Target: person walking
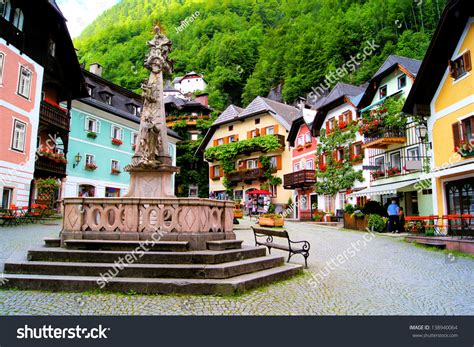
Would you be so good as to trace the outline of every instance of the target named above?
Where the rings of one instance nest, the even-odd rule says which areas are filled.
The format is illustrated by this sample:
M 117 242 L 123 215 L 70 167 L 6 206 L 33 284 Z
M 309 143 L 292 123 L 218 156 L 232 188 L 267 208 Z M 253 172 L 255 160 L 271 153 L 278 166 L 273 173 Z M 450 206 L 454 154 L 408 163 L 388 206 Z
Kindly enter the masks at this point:
M 399 221 L 399 209 L 400 209 L 396 201 L 396 199 L 392 199 L 392 203 L 388 206 L 387 210 L 389 221 L 389 232 L 393 233 L 397 231 L 398 231 Z

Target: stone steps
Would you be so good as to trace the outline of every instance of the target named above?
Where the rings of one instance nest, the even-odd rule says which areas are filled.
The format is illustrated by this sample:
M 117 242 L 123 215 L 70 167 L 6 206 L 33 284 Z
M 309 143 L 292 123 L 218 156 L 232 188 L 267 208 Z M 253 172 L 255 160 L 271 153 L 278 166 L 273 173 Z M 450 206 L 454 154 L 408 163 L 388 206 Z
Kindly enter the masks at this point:
M 60 247 L 61 241 L 61 239 L 59 238 L 44 238 L 44 243 L 45 247 Z
M 153 278 L 131 278 L 121 277 L 112 278 L 102 290 L 127 293 L 132 291 L 139 294 L 180 294 L 229 295 L 246 291 L 273 282 L 290 278 L 302 271 L 302 265 L 286 264 L 268 269 L 224 279 L 197 279 Z M 5 283 L 3 288 L 12 288 L 38 290 L 63 291 L 94 291 L 100 289 L 96 277 L 84 276 L 71 276 L 16 274 L 4 274 Z
M 272 255 L 267 256 L 217 264 L 137 264 L 133 263 L 133 257 L 128 265 L 125 261 L 117 264 L 109 263 L 52 262 L 36 261 L 29 261 L 22 253 L 16 253 L 5 262 L 4 272 L 7 274 L 21 274 L 63 276 L 86 276 L 97 277 L 102 275 L 107 277 L 152 278 L 211 279 L 222 279 L 241 275 L 280 266 L 284 264 L 284 257 Z
M 102 250 L 131 251 L 136 250 L 147 251 L 151 250 L 156 251 L 185 252 L 189 250 L 189 242 L 185 241 L 159 241 L 155 242 L 151 241 L 133 241 L 111 240 L 66 240 L 64 242 L 65 248 L 70 249 L 97 250 Z
M 219 240 L 217 241 L 207 241 L 207 249 L 210 250 L 218 251 L 232 249 L 240 249 L 242 246 L 242 242 L 244 241 L 238 240 Z
M 140 257 L 141 253 L 136 253 L 137 259 L 135 264 L 216 264 L 261 257 L 266 256 L 266 249 L 262 247 L 244 247 L 240 249 L 236 249 L 220 251 L 211 251 L 207 250 L 199 251 L 177 252 L 156 252 L 152 251 L 146 252 Z M 94 263 L 112 263 L 121 258 L 125 258 L 131 252 L 121 251 L 76 250 L 61 248 L 40 247 L 42 248 L 30 249 L 27 256 L 30 261 L 69 262 Z

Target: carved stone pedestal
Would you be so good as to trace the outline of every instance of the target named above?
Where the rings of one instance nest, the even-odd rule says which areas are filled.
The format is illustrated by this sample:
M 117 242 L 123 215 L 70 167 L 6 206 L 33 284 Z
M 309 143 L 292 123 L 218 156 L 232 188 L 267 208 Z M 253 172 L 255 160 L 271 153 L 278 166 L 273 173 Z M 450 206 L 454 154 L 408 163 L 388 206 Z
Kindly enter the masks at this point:
M 179 171 L 179 169 L 175 167 L 167 165 L 163 165 L 156 169 L 145 169 L 133 168 L 128 170 L 131 177 L 128 194 L 124 197 L 138 197 L 145 198 L 168 197 L 174 197 L 172 181 L 172 174 Z

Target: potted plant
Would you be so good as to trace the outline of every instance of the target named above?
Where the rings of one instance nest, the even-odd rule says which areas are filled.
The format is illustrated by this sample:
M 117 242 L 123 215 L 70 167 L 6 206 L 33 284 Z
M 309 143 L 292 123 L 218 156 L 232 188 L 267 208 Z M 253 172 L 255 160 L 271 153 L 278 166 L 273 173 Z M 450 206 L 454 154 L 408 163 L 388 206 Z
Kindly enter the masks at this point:
M 120 169 L 116 168 L 111 168 L 111 174 L 113 174 L 117 175 L 121 173 Z
M 387 169 L 387 174 L 389 177 L 393 177 L 394 176 L 399 175 L 401 174 L 401 170 L 397 167 L 395 167 Z
M 313 221 L 317 222 L 321 222 L 321 221 L 324 216 L 324 215 L 318 212 L 317 211 L 314 215 L 313 213 Z
M 97 137 L 97 133 L 92 131 L 90 131 L 87 133 L 87 137 L 90 138 L 95 139 Z
M 258 224 L 261 226 L 276 227 L 285 225 L 284 224 L 284 219 L 282 215 L 280 214 L 272 213 L 268 213 L 266 214 L 262 214 L 259 219 Z
M 243 218 L 243 211 L 241 201 L 240 199 L 236 199 L 234 203 L 234 218 Z
M 325 221 L 327 222 L 331 222 L 331 220 L 334 214 L 332 212 L 328 212 L 324 217 L 325 217 Z

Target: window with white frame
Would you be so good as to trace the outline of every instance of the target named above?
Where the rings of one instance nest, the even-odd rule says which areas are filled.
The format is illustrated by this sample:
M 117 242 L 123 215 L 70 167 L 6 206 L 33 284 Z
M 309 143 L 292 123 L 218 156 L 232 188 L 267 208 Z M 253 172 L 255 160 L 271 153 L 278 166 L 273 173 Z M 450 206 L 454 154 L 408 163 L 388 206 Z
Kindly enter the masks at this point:
M 194 140 L 198 140 L 199 134 L 195 133 L 192 133 L 191 136 L 191 140 L 196 141 Z
M 91 154 L 86 154 L 85 161 L 86 164 L 95 164 L 95 156 Z
M 310 143 L 312 142 L 312 138 L 310 133 L 309 132 L 304 135 L 304 140 L 305 144 Z
M 86 117 L 85 128 L 86 131 L 91 132 L 98 133 L 99 131 L 99 121 L 95 119 L 90 117 Z
M 266 133 L 267 135 L 271 135 L 275 134 L 275 130 L 274 126 L 271 126 L 266 128 Z
M 111 169 L 116 170 L 120 170 L 120 162 L 117 160 L 111 160 Z
M 112 126 L 111 130 L 112 130 L 111 134 L 112 138 L 121 140 L 122 138 L 123 133 L 123 129 L 117 126 Z
M 26 123 L 22 122 L 18 120 L 14 120 L 13 132 L 12 137 L 12 149 L 15 150 L 23 152 L 25 148 L 26 128 Z
M 137 143 L 138 134 L 134 132 L 132 132 L 131 135 L 131 143 L 132 145 L 136 145 Z
M 271 157 L 270 158 L 270 168 L 275 169 L 277 168 L 277 157 L 273 156 Z
M 14 15 L 13 24 L 19 31 L 23 31 L 24 17 L 22 10 L 18 8 L 16 8 Z
M 3 80 L 3 70 L 5 58 L 5 56 L 3 52 L 0 52 L 0 85 L 2 84 Z
M 306 163 L 306 170 L 313 170 L 314 168 L 314 162 L 311 158 L 311 160 L 307 160 Z
M 420 160 L 420 156 L 419 147 L 414 147 L 416 148 L 411 148 L 407 150 L 407 159 L 410 160 Z
M 225 139 L 221 138 L 217 140 L 217 145 L 223 145 L 224 144 L 224 140 Z
M 30 70 L 23 66 L 20 67 L 20 72 L 18 86 L 18 94 L 28 99 L 29 99 L 30 95 L 31 86 L 32 80 L 32 73 Z
M 298 162 L 299 163 L 295 163 L 294 166 L 294 172 L 300 171 L 300 163 Z
M 304 137 L 302 136 L 298 136 L 296 140 L 296 145 L 297 147 L 305 145 L 304 144 Z
M 382 99 L 386 97 L 387 95 L 387 85 L 386 85 L 379 87 L 379 98 Z
M 105 104 L 112 105 L 112 95 L 107 93 L 104 93 L 104 101 L 107 103 Z
M 258 160 L 256 159 L 249 159 L 251 160 L 247 160 L 246 164 L 248 169 L 251 169 L 258 168 Z
M 237 139 L 236 135 L 232 135 L 230 136 L 229 137 L 229 143 L 232 143 L 237 141 Z
M 219 165 L 215 165 L 214 167 L 213 165 L 213 176 L 216 177 L 220 177 L 220 167 Z
M 277 196 L 277 186 L 275 185 L 271 185 L 269 186 L 269 190 L 272 194 L 272 197 L 276 198 Z

